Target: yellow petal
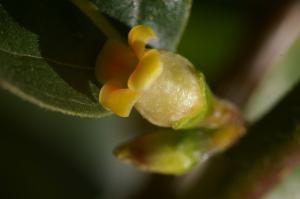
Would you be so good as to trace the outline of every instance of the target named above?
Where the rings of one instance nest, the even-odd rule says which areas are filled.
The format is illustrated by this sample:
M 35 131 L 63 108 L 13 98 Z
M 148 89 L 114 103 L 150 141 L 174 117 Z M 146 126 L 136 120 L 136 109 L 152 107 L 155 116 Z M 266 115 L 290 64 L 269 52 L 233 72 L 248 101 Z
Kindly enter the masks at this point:
M 128 83 L 128 87 L 133 90 L 140 91 L 142 91 L 150 87 L 153 82 L 158 78 L 161 73 L 163 69 L 162 64 L 159 53 L 157 50 L 153 49 L 147 51 L 141 59 L 137 67 L 134 72 L 133 72 L 129 78 Z
M 109 110 L 122 117 L 128 117 L 132 108 L 137 100 L 139 96 L 140 95 L 136 92 L 132 90 L 126 88 L 122 88 L 121 83 L 117 80 L 112 80 L 103 85 L 103 86 L 100 91 L 99 98 L 99 100 L 102 105 Z
M 130 31 L 128 37 L 129 46 L 132 48 L 136 55 L 139 59 L 143 56 L 145 49 L 146 44 L 147 44 L 150 39 L 155 38 L 155 34 L 153 30 L 150 27 L 142 25 L 140 25 L 133 27 Z
M 112 40 L 108 40 L 104 45 L 102 49 L 97 58 L 95 70 L 95 73 L 98 81 L 103 84 L 109 80 L 114 79 L 118 79 L 127 82 L 129 76 L 133 71 L 138 61 L 136 57 L 130 48 L 121 42 Z

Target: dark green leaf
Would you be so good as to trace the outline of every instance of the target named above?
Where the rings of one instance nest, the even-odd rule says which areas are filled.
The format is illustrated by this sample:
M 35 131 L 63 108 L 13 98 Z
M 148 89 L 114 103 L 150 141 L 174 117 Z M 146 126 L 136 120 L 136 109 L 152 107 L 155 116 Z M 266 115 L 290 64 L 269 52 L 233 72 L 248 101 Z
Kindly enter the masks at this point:
M 147 0 L 89 0 L 92 2 L 105 14 L 115 20 L 124 24 L 128 27 L 131 27 L 138 24 L 142 24 L 151 26 L 157 34 L 158 39 L 154 45 L 155 47 L 160 48 L 167 49 L 173 51 L 176 47 L 179 41 L 181 35 L 184 29 L 189 16 L 189 12 L 192 4 L 192 0 Z
M 107 32 L 102 33 L 95 27 L 106 26 L 101 24 L 94 25 L 90 19 L 69 1 L 31 0 L 27 1 L 3 0 L 0 4 L 0 85 L 18 95 L 30 101 L 48 109 L 60 111 L 68 114 L 91 117 L 97 117 L 110 114 L 98 104 L 99 86 L 94 76 L 94 63 L 97 55 L 106 39 Z M 115 26 L 121 27 L 123 22 L 129 29 L 134 23 L 126 18 L 120 18 L 120 16 L 134 16 L 134 21 L 138 23 L 149 24 L 158 32 L 160 46 L 171 49 L 175 47 L 187 19 L 190 1 L 169 1 L 163 2 L 159 1 L 131 2 L 136 7 L 121 7 L 128 2 L 118 1 L 101 1 L 95 2 L 108 17 L 114 21 Z M 126 38 L 128 29 L 122 36 Z M 82 1 L 88 3 L 90 1 Z
M 94 75 L 93 63 L 97 54 L 101 48 L 105 38 L 73 5 L 68 2 L 58 1 L 42 1 L 32 0 L 24 2 L 7 0 L 1 2 L 0 9 L 0 82 L 3 87 L 22 97 L 43 107 L 75 115 L 86 116 L 101 116 L 108 113 L 98 104 L 98 94 L 99 90 Z

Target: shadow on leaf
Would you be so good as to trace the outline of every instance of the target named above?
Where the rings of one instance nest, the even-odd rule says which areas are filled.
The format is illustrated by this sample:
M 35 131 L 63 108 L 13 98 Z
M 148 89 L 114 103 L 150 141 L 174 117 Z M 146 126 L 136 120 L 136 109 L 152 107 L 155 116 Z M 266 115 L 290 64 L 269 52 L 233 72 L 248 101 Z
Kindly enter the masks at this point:
M 91 91 L 90 84 L 97 84 L 94 73 L 94 63 L 97 55 L 106 39 L 106 38 L 81 12 L 68 1 L 60 1 L 56 0 L 52 1 L 44 0 L 41 1 L 37 0 L 22 1 L 12 0 L 5 0 L 1 2 L 9 14 L 18 24 L 39 37 L 39 43 L 40 53 L 42 57 L 63 80 L 74 89 L 85 95 L 93 101 L 98 101 L 98 95 L 97 95 Z

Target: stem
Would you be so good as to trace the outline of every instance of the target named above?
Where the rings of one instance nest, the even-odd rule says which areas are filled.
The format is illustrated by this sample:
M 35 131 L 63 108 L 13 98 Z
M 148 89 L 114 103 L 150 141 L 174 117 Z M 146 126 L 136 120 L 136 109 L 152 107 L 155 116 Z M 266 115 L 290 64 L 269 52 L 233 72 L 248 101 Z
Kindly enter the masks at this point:
M 70 0 L 73 4 L 79 8 L 95 25 L 95 26 L 109 38 L 118 39 L 118 40 L 122 40 L 122 38 L 120 34 L 118 32 L 109 22 L 101 13 L 98 8 L 94 4 L 87 0 Z
M 258 34 L 256 41 L 252 42 L 255 45 L 251 44 L 247 45 L 250 50 L 246 56 L 243 56 L 240 62 L 233 64 L 237 66 L 232 70 L 228 71 L 228 73 L 224 74 L 224 78 L 219 82 L 216 91 L 218 94 L 233 102 L 240 107 L 243 107 L 248 101 L 265 76 L 266 73 L 271 70 L 275 63 L 289 48 L 293 44 L 300 32 L 299 17 L 300 17 L 299 4 L 297 1 L 290 0 L 279 6 L 273 11 L 268 19 L 261 25 L 263 28 Z
M 255 199 L 259 198 L 276 184 L 284 174 L 292 168 L 300 159 L 299 153 L 300 149 L 300 137 L 299 124 L 296 128 L 296 121 L 299 121 L 300 114 L 296 112 L 296 108 L 300 99 L 299 95 L 300 85 L 298 85 L 293 92 L 288 95 L 286 99 L 281 102 L 272 112 L 252 128 L 249 132 L 238 144 L 222 154 L 212 159 L 208 163 L 207 167 L 203 169 L 201 175 L 198 175 L 197 180 L 190 184 L 182 198 L 207 198 L 230 199 Z

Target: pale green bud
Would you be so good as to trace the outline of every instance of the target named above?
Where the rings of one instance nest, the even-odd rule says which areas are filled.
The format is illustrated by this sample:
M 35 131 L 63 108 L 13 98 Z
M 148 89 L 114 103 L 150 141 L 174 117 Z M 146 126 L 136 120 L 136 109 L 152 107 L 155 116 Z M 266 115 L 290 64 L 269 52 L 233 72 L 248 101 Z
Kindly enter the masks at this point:
M 174 132 L 174 130 L 161 130 L 163 131 L 143 135 L 122 145 L 115 150 L 115 155 L 120 159 L 136 166 L 142 170 L 167 174 L 177 174 L 175 175 L 183 174 L 190 170 L 198 163 L 206 159 L 211 151 L 211 141 L 207 133 L 199 131 L 191 130 L 183 132 Z

